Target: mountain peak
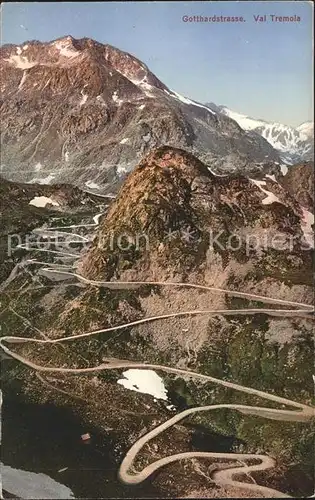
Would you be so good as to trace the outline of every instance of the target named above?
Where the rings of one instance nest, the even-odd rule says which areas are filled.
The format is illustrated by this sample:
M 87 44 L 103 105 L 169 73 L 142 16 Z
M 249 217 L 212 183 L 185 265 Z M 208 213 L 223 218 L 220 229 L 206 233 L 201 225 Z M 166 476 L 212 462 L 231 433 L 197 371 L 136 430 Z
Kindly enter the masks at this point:
M 295 163 L 301 161 L 312 161 L 314 156 L 313 142 L 312 140 L 314 133 L 314 126 L 313 122 L 306 122 L 295 128 L 278 122 L 271 122 L 261 119 L 256 119 L 241 113 L 233 111 L 226 106 L 218 106 L 210 102 L 208 106 L 220 113 L 236 121 L 241 128 L 249 132 L 253 132 L 259 134 L 265 139 L 279 152 L 281 159 L 287 163 Z
M 275 181 L 268 177 L 260 181 L 238 174 L 222 176 L 215 175 L 208 166 L 186 151 L 170 147 L 161 147 L 152 151 L 142 160 L 125 181 L 119 193 L 100 225 L 99 233 L 90 250 L 82 259 L 79 271 L 91 279 L 124 279 L 131 268 L 135 272 L 140 280 L 159 279 L 162 272 L 173 277 L 187 271 L 192 272 L 202 272 L 201 263 L 206 261 L 210 235 L 219 235 L 222 229 L 227 238 L 231 228 L 236 232 L 245 226 L 247 233 L 258 231 L 268 226 L 284 233 L 293 230 L 303 235 L 298 221 L 302 213 L 298 203 Z M 230 257 L 224 249 L 219 249 L 223 258 L 242 258 L 231 251 Z M 286 229 L 285 220 L 290 220 L 290 229 Z

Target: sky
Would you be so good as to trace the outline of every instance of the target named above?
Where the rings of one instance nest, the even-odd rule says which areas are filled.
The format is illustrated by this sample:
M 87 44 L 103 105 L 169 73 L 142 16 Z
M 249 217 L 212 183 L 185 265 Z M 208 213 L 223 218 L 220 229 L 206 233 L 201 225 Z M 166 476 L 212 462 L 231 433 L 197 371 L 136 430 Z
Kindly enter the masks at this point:
M 1 43 L 20 44 L 28 40 L 50 41 L 68 35 L 78 38 L 87 37 L 115 46 L 134 55 L 148 65 L 151 71 L 170 88 L 199 102 L 212 102 L 225 105 L 234 110 L 254 117 L 296 126 L 305 121 L 313 120 L 312 102 L 313 86 L 313 44 L 313 7 L 311 2 L 302 1 L 186 2 L 27 2 L 2 4 L 2 26 Z M 207 23 L 183 21 L 183 16 L 242 16 L 245 21 L 239 23 L 225 22 Z M 281 16 L 300 16 L 300 22 L 272 22 L 270 15 Z M 266 22 L 255 22 L 254 16 L 266 16 Z

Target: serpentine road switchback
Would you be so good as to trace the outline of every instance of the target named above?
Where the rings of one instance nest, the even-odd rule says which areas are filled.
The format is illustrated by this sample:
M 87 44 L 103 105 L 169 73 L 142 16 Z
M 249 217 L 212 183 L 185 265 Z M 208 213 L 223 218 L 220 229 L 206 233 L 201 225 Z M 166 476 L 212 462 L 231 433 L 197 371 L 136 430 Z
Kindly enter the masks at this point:
M 232 296 L 253 299 L 257 301 L 291 307 L 291 309 L 281 309 L 259 308 L 228 310 L 202 310 L 184 311 L 146 318 L 117 326 L 55 339 L 49 339 L 41 332 L 44 338 L 27 338 L 15 336 L 5 336 L 0 339 L 0 347 L 6 354 L 38 372 L 56 372 L 68 374 L 75 373 L 85 373 L 124 368 L 153 369 L 184 376 L 196 378 L 278 403 L 296 409 L 276 409 L 272 408 L 237 404 L 222 404 L 190 408 L 172 417 L 149 432 L 136 441 L 127 453 L 120 466 L 119 477 L 125 484 L 138 484 L 145 480 L 159 469 L 173 462 L 186 459 L 199 458 L 236 461 L 235 466 L 215 470 L 212 474 L 212 480 L 217 484 L 223 486 L 231 486 L 248 490 L 266 497 L 282 498 L 290 498 L 289 495 L 268 487 L 236 480 L 234 476 L 247 475 L 252 472 L 266 470 L 275 466 L 275 460 L 267 455 L 257 454 L 198 452 L 187 452 L 165 457 L 149 465 L 139 472 L 131 472 L 136 457 L 146 443 L 186 417 L 195 413 L 226 408 L 237 411 L 243 414 L 254 415 L 274 420 L 307 422 L 315 417 L 315 411 L 313 407 L 255 389 L 230 382 L 188 370 L 161 365 L 157 365 L 113 358 L 105 358 L 103 363 L 97 366 L 85 368 L 70 368 L 50 367 L 39 365 L 11 350 L 6 344 L 26 343 L 47 344 L 54 344 L 88 337 L 158 320 L 180 316 L 205 315 L 248 315 L 262 313 L 274 316 L 288 317 L 297 316 L 313 320 L 314 307 L 308 304 L 294 302 L 242 292 L 188 283 L 182 283 L 139 281 L 126 282 L 114 281 L 100 281 L 90 280 L 76 273 L 73 266 L 64 266 L 50 263 L 48 267 L 41 268 L 47 273 L 70 276 L 79 280 L 82 284 L 115 289 L 145 285 L 156 285 L 168 287 L 187 287 L 228 294 Z M 47 267 L 47 263 L 33 260 L 29 260 L 29 264 L 37 264 Z M 246 460 L 254 460 L 260 462 L 253 465 L 245 464 Z M 51 250 L 52 252 L 70 256 L 70 254 Z M 74 258 L 79 256 L 71 254 Z M 33 250 L 40 251 L 37 247 Z

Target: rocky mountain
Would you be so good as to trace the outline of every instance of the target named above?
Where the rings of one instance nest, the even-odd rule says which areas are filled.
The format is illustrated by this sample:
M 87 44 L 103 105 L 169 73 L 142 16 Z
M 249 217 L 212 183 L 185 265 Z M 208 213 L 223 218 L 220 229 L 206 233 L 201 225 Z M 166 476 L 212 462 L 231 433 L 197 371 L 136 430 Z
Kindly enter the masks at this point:
M 28 41 L 21 45 L 3 45 L 0 50 L 1 70 L 2 74 L 1 93 L 2 175 L 9 179 L 24 182 L 69 182 L 87 188 L 96 190 L 101 187 L 109 192 L 121 183 L 121 177 L 128 173 L 150 149 L 163 145 L 180 147 L 193 153 L 201 159 L 208 162 L 217 171 L 243 171 L 262 168 L 264 162 L 279 161 L 278 153 L 265 139 L 256 134 L 244 132 L 235 121 L 181 95 L 170 89 L 153 74 L 146 65 L 133 56 L 110 45 L 104 45 L 88 38 L 76 39 L 69 36 L 50 42 Z
M 295 128 L 290 126 L 279 123 L 271 122 L 259 119 L 255 119 L 241 113 L 236 112 L 223 105 L 218 106 L 213 103 L 205 104 L 216 112 L 229 117 L 234 120 L 245 130 L 249 132 L 255 132 L 267 140 L 278 152 L 282 160 L 288 164 L 292 164 L 303 161 L 310 161 L 314 160 L 314 122 L 306 122 Z
M 192 262 L 191 272 L 197 273 L 194 278 L 204 280 L 203 272 L 207 272 L 206 263 L 209 256 L 209 243 L 213 237 L 217 258 L 226 264 L 215 275 L 223 279 L 228 259 L 255 262 L 257 267 L 264 266 L 260 261 L 269 252 L 269 242 L 264 251 L 256 249 L 250 257 L 243 255 L 243 246 L 248 239 L 257 237 L 265 229 L 271 237 L 275 230 L 289 238 L 295 235 L 292 251 L 302 255 L 309 255 L 308 251 L 301 252 L 301 248 L 312 246 L 310 222 L 313 216 L 310 211 L 308 223 L 304 219 L 304 208 L 276 179 L 274 175 L 267 174 L 263 179 L 255 179 L 238 174 L 223 176 L 214 174 L 211 169 L 189 153 L 174 148 L 162 147 L 149 154 L 127 179 L 100 226 L 99 237 L 81 264 L 81 269 L 88 277 L 109 279 L 129 275 L 129 268 L 144 280 L 161 278 L 164 270 L 170 278 L 170 268 L 176 274 L 178 269 L 179 279 L 184 279 L 189 269 L 188 262 Z M 123 234 L 130 243 L 130 251 L 121 253 L 112 243 L 112 238 Z M 240 237 L 240 248 L 228 257 L 229 251 L 226 247 L 226 241 L 232 233 Z M 213 236 L 220 235 L 220 242 Z M 277 275 L 278 271 L 273 267 L 273 272 Z M 141 241 L 141 235 L 146 235 Z

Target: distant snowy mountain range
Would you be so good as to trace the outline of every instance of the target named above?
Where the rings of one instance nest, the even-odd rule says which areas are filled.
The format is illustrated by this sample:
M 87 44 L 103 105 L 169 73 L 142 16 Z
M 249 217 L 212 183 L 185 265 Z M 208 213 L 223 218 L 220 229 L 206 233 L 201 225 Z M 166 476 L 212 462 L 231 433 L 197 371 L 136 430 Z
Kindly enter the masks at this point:
M 212 102 L 205 104 L 213 110 L 231 118 L 237 122 L 241 128 L 247 131 L 256 132 L 270 143 L 279 153 L 282 160 L 289 164 L 292 164 L 301 161 L 311 161 L 314 157 L 314 148 L 313 144 L 314 130 L 314 123 L 310 121 L 303 123 L 296 128 L 284 124 L 273 122 L 269 122 L 259 119 L 255 119 L 241 113 L 235 112 L 225 106 L 218 106 Z

